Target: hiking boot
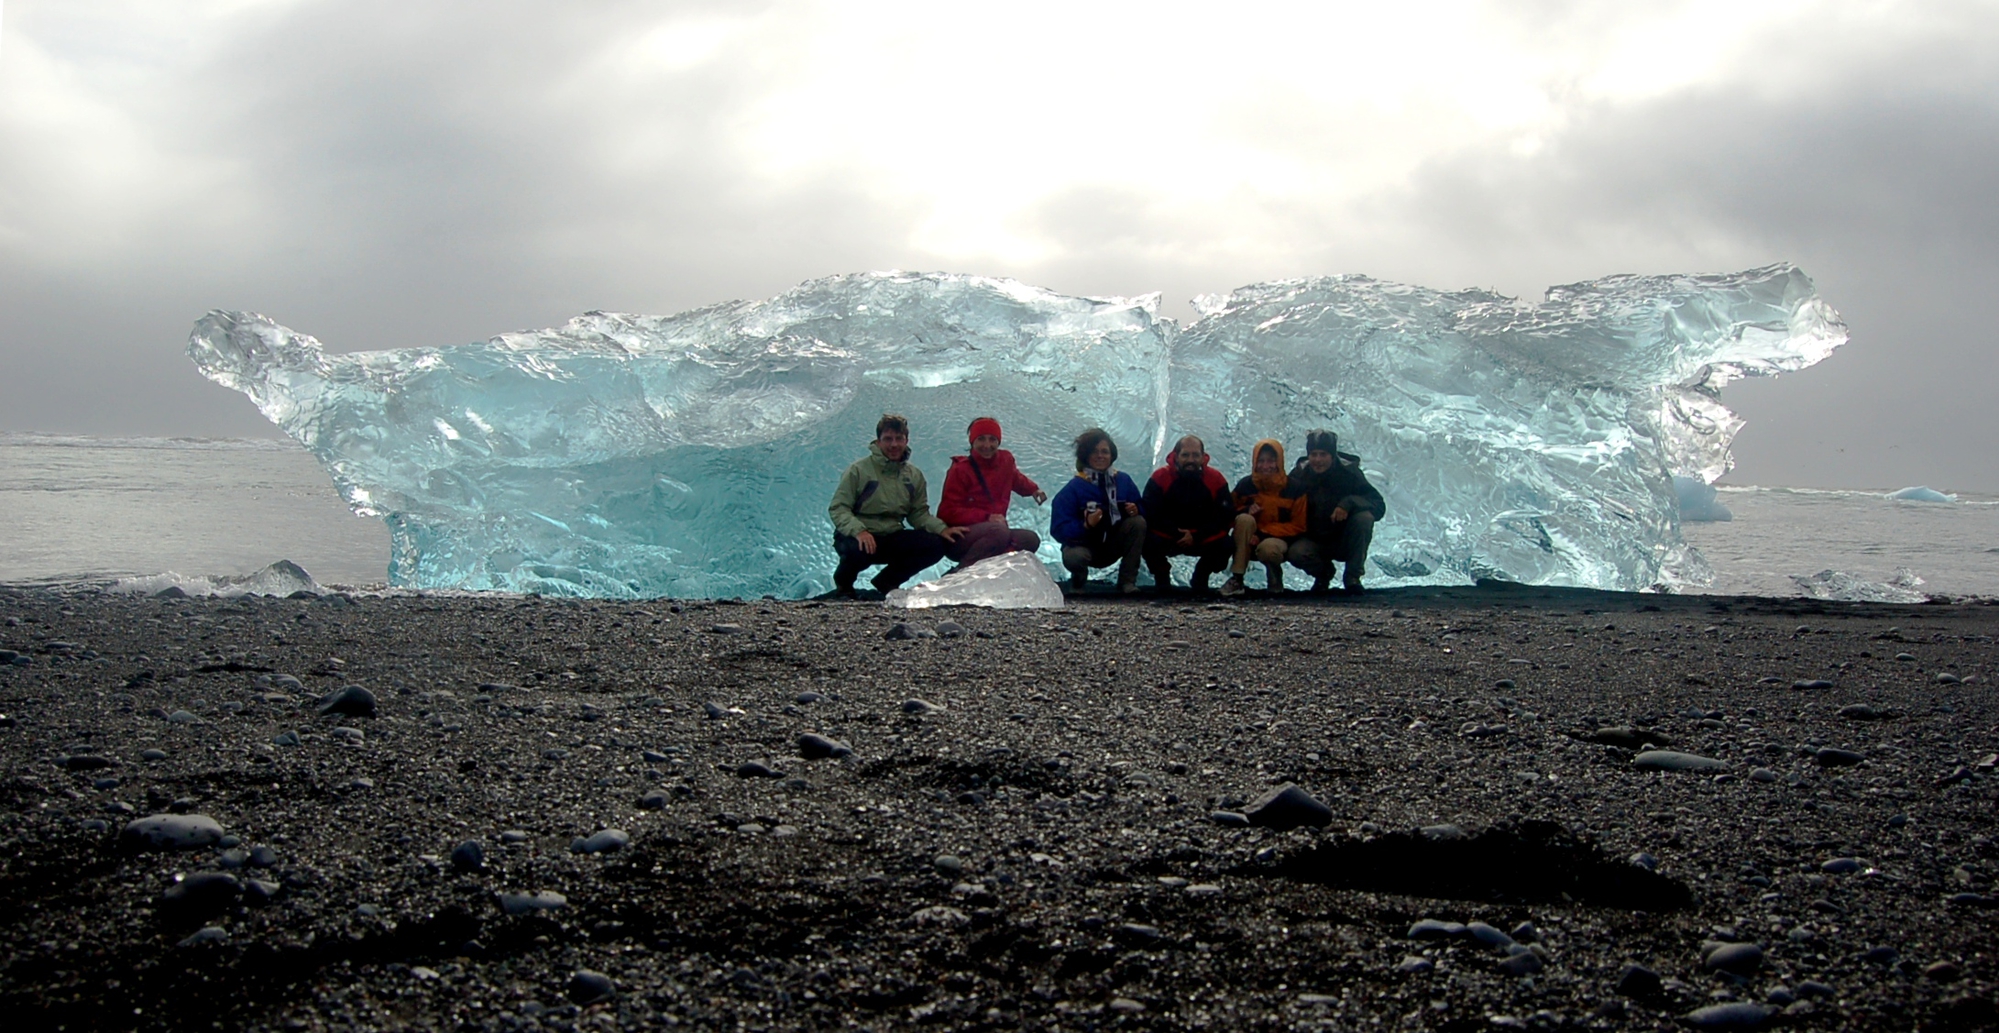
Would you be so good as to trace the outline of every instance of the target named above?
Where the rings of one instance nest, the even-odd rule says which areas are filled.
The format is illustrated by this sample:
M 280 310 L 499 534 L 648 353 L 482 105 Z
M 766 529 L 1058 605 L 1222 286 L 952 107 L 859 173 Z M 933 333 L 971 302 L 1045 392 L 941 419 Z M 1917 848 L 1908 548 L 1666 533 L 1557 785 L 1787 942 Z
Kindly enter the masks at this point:
M 1315 576 L 1310 590 L 1313 595 L 1322 595 L 1327 594 L 1330 590 L 1331 578 L 1325 575 Z
M 1344 582 L 1342 590 L 1344 595 L 1351 596 L 1359 596 L 1364 593 L 1364 589 L 1360 580 L 1350 580 Z
M 1140 593 L 1142 590 L 1135 580 L 1131 581 L 1120 582 L 1118 586 L 1118 592 L 1122 595 L 1128 596 Z
M 1087 575 L 1078 573 L 1072 573 L 1069 582 L 1069 590 L 1072 594 L 1081 593 L 1085 590 L 1088 580 Z
M 882 578 L 878 577 L 871 579 L 871 584 L 876 590 L 885 594 L 900 586 L 897 584 L 889 584 L 884 582 Z
M 1266 564 L 1267 590 L 1272 593 L 1280 593 L 1284 591 L 1284 574 L 1281 567 Z
M 1242 595 L 1246 590 L 1242 576 L 1238 574 L 1231 574 L 1219 588 L 1219 594 L 1225 597 L 1233 597 Z

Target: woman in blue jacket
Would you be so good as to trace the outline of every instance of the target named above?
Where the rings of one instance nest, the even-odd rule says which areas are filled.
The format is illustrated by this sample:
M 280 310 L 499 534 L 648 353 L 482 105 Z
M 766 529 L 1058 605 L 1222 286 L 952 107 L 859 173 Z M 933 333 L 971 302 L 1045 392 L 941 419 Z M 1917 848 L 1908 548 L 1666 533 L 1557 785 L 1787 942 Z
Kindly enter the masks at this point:
M 1136 581 L 1145 539 L 1146 521 L 1138 511 L 1142 493 L 1129 476 L 1113 468 L 1119 452 L 1109 433 L 1100 428 L 1092 428 L 1079 435 L 1075 442 L 1077 473 L 1056 496 L 1051 507 L 1051 534 L 1062 547 L 1062 561 L 1071 574 L 1071 591 L 1079 591 L 1087 584 L 1090 569 L 1118 564 L 1118 591 L 1127 594 L 1138 592 Z

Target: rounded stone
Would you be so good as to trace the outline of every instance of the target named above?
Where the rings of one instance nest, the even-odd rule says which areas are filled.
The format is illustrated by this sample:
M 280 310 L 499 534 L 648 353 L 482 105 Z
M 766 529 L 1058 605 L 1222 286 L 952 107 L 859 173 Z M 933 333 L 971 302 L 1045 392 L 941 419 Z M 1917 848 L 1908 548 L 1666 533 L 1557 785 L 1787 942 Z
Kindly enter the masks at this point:
M 612 828 L 601 830 L 586 838 L 579 839 L 572 843 L 572 851 L 587 854 L 594 854 L 620 851 L 630 844 L 630 835 L 623 830 Z
M 1742 975 L 1753 973 L 1762 966 L 1765 954 L 1759 945 L 1748 943 L 1732 943 L 1720 946 L 1708 953 L 1703 962 L 1706 968 Z
M 218 845 L 224 836 L 222 827 L 210 816 L 199 814 L 156 814 L 129 822 L 119 833 L 119 845 L 126 850 L 181 850 Z
M 207 917 L 232 907 L 241 897 L 242 886 L 235 876 L 225 872 L 201 872 L 185 876 L 165 891 L 161 899 L 162 908 L 184 918 Z
M 610 999 L 616 995 L 615 983 L 610 977 L 602 973 L 589 970 L 578 970 L 572 974 L 567 987 L 567 995 L 571 1001 L 579 1005 L 587 1005 Z
M 450 861 L 453 868 L 459 871 L 470 872 L 483 869 L 485 862 L 485 852 L 482 844 L 478 840 L 468 839 L 457 844 L 450 852 Z
M 324 716 L 376 717 L 378 708 L 376 698 L 372 692 L 359 685 L 348 685 L 333 693 L 321 701 L 317 711 Z

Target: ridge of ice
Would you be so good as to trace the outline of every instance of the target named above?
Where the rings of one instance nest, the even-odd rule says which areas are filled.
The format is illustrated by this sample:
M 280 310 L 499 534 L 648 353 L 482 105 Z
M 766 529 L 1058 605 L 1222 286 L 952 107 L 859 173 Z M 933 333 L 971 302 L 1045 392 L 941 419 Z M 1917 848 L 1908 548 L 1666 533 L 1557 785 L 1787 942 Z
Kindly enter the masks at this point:
M 1891 500 L 1927 503 L 1953 503 L 1957 501 L 1957 496 L 1937 491 L 1926 486 L 1911 486 L 1889 493 L 1885 497 Z
M 1729 468 L 1728 444 L 1742 423 L 1717 400 L 1728 380 L 1805 368 L 1845 341 L 1844 326 L 1799 269 L 1782 265 L 1721 276 L 1617 276 L 1554 288 L 1536 305 L 1482 291 L 1443 292 L 1346 275 L 1260 284 L 1201 299 L 1202 317 L 1185 328 L 1157 314 L 1158 298 L 1075 298 L 1003 279 L 949 274 L 869 273 L 816 279 L 766 301 L 735 301 L 663 317 L 591 312 L 555 329 L 513 333 L 462 346 L 328 355 L 317 341 L 254 313 L 213 311 L 196 324 L 187 351 L 205 376 L 242 392 L 325 465 L 351 508 L 383 517 L 391 532 L 391 585 L 617 597 L 811 595 L 827 590 L 835 561 L 824 507 L 840 470 L 863 453 L 881 411 L 907 414 L 934 502 L 972 416 L 996 415 L 1022 470 L 1053 494 L 1073 470 L 1072 436 L 1091 424 L 1109 428 L 1123 451 L 1121 466 L 1141 479 L 1177 435 L 1200 433 L 1225 474 L 1241 475 L 1254 440 L 1273 435 L 1295 448 L 1310 427 L 1332 427 L 1388 499 L 1388 517 L 1377 526 L 1369 583 L 1467 583 L 1478 578 L 1630 590 L 1705 580 L 1705 562 L 1681 540 L 1672 475 L 1710 483 Z M 1012 518 L 1044 534 L 1043 561 L 1057 562 L 1044 508 L 1019 502 Z
M 1066 606 L 1062 592 L 1050 576 L 1046 565 L 1030 553 L 1014 552 L 986 559 L 948 574 L 936 580 L 889 592 L 884 601 L 885 606 L 914 609 L 959 605 L 970 605 L 1004 609 L 1039 608 L 1054 609 Z

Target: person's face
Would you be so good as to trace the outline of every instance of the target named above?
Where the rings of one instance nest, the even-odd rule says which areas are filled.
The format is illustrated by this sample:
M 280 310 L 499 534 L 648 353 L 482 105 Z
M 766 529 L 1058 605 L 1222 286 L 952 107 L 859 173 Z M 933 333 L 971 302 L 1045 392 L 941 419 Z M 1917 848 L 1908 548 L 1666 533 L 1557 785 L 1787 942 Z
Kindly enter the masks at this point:
M 1101 471 L 1110 469 L 1114 458 L 1113 444 L 1107 439 L 1098 442 L 1088 457 L 1089 466 L 1093 469 Z
M 1259 475 L 1269 476 L 1280 472 L 1280 464 L 1275 454 L 1267 449 L 1258 453 L 1254 465 L 1254 472 Z
M 1000 438 L 990 434 L 982 434 L 972 440 L 971 444 L 972 452 L 982 459 L 990 460 L 995 456 L 1000 444 Z
M 1334 457 L 1332 453 L 1323 449 L 1309 451 L 1307 459 L 1309 468 L 1316 473 L 1324 473 L 1332 466 Z
M 1206 453 L 1198 446 L 1191 442 L 1185 442 L 1180 445 L 1176 454 L 1176 464 L 1179 470 L 1184 473 L 1190 473 L 1199 471 L 1203 465 Z
M 877 442 L 886 458 L 893 460 L 901 460 L 907 453 L 909 438 L 907 432 L 891 429 L 884 429 L 878 436 Z

